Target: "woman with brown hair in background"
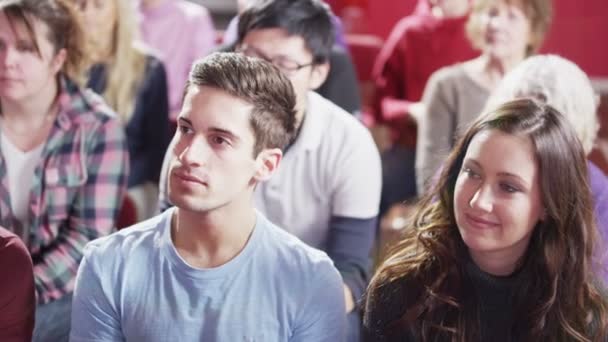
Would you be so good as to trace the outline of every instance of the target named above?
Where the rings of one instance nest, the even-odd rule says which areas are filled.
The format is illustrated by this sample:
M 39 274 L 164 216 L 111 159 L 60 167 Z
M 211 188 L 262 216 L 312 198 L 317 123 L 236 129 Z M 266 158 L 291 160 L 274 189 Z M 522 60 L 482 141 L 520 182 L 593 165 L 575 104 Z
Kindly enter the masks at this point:
M 425 109 L 419 121 L 416 149 L 416 179 L 418 195 L 422 196 L 428 185 L 431 178 L 438 170 L 459 137 L 478 116 L 490 94 L 506 73 L 527 57 L 537 52 L 549 27 L 552 14 L 551 0 L 474 0 L 467 24 L 467 33 L 473 45 L 481 51 L 481 55 L 474 59 L 443 68 L 433 73 L 426 85 L 422 99 Z

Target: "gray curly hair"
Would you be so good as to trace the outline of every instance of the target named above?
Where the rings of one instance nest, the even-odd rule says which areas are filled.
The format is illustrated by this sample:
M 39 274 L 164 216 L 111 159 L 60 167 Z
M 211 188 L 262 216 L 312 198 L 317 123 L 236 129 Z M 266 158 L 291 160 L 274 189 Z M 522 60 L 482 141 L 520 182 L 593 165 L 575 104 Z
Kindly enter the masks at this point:
M 590 81 L 586 74 L 575 63 L 556 55 L 537 55 L 528 58 L 519 64 L 503 78 L 501 82 L 489 98 L 483 111 L 485 113 L 512 99 L 531 97 L 546 103 L 560 111 L 573 126 L 587 154 L 591 152 L 599 127 L 599 123 L 597 118 L 598 98 L 594 92 Z

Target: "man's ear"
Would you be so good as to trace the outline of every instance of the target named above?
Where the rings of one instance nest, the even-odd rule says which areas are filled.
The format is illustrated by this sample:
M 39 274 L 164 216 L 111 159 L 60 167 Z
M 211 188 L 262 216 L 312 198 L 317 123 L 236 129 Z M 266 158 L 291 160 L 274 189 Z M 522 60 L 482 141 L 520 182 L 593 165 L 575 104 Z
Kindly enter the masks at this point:
M 312 66 L 310 86 L 311 90 L 315 90 L 319 88 L 326 80 L 330 70 L 330 65 L 328 61 L 320 64 L 316 64 Z
M 271 178 L 274 173 L 278 167 L 282 158 L 282 153 L 281 149 L 277 148 L 271 149 L 266 149 L 260 152 L 256 158 L 255 162 L 256 164 L 256 171 L 254 175 L 254 179 L 258 182 L 265 181 Z

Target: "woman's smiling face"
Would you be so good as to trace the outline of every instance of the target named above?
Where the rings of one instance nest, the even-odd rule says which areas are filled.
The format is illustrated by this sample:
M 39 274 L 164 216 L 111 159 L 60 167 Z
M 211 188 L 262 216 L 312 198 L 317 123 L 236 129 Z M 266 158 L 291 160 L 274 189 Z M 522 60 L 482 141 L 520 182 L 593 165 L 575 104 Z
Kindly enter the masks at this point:
M 544 215 L 539 176 L 539 169 L 534 147 L 530 139 L 522 136 L 509 134 L 496 130 L 484 130 L 473 137 L 465 155 L 462 168 L 456 182 L 454 196 L 454 206 L 455 216 L 459 231 L 474 260 L 479 260 L 486 257 L 498 256 L 516 263 L 525 252 L 534 228 Z

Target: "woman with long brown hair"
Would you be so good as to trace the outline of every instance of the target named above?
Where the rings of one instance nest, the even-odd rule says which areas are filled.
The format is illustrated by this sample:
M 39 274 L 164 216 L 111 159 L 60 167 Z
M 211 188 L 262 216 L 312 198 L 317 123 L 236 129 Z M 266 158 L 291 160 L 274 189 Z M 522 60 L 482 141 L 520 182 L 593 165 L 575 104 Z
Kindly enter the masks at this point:
M 563 116 L 551 107 L 533 100 L 526 99 L 508 102 L 478 119 L 466 132 L 450 156 L 438 182 L 422 201 L 403 237 L 380 267 L 369 286 L 365 306 L 365 330 L 368 341 L 524 341 L 605 341 L 607 332 L 608 306 L 592 272 L 593 246 L 597 234 L 593 216 L 584 150 L 573 129 Z

